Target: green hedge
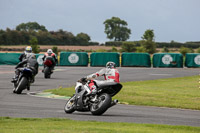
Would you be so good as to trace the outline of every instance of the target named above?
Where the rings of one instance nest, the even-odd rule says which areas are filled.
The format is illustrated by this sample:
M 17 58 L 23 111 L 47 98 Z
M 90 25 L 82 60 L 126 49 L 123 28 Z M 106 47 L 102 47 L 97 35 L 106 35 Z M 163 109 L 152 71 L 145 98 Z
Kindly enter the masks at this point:
M 110 42 L 105 42 L 105 46 L 119 46 L 123 45 L 123 44 L 128 42 L 130 45 L 131 43 L 137 46 L 140 46 L 140 41 L 117 41 L 119 42 L 115 41 L 108 41 Z
M 175 42 L 171 43 L 165 42 L 156 42 L 157 46 L 157 48 L 161 48 L 165 47 L 170 48 L 179 48 L 183 46 L 183 47 L 192 48 L 199 48 L 200 47 L 200 43 L 191 43 L 193 42 L 181 43 Z
M 157 48 L 161 48 L 165 47 L 170 48 L 179 48 L 183 46 L 189 48 L 199 48 L 200 46 L 200 42 L 188 42 L 184 43 L 174 42 L 156 42 L 156 44 Z M 117 42 L 113 41 L 108 41 L 110 42 L 105 42 L 105 46 L 120 46 L 125 42 L 123 41 Z M 141 45 L 141 41 L 126 41 L 130 43 L 136 44 L 136 46 L 140 46 Z

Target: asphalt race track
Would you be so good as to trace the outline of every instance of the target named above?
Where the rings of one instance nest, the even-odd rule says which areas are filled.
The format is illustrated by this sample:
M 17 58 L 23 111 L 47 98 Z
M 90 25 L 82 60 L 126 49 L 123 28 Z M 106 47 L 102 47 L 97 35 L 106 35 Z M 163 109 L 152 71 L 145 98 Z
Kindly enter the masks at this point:
M 75 120 L 91 120 L 96 121 L 119 122 L 149 123 L 158 124 L 181 125 L 200 126 L 200 111 L 192 110 L 167 108 L 151 107 L 140 106 L 122 105 L 119 104 L 111 108 L 105 113 L 101 116 L 94 116 L 89 113 L 91 112 L 75 112 L 72 114 L 66 114 L 63 109 L 66 101 L 64 100 L 44 98 L 40 97 L 30 96 L 28 91 L 24 90 L 22 95 L 13 94 L 12 91 L 13 86 L 10 81 L 13 76 L 14 72 L 14 66 L 0 66 L 0 116 L 19 117 L 45 118 L 50 117 L 67 118 Z M 31 87 L 29 92 L 38 92 L 42 91 L 46 89 L 51 89 L 61 87 L 68 87 L 74 85 L 77 80 L 102 68 L 99 67 L 57 67 L 55 72 L 53 74 L 51 79 L 44 79 L 43 73 L 39 72 L 39 73 L 36 77 L 36 81 Z M 132 81 L 145 80 L 186 76 L 199 75 L 199 69 L 177 68 L 137 68 L 123 67 L 119 69 L 121 82 L 128 81 Z

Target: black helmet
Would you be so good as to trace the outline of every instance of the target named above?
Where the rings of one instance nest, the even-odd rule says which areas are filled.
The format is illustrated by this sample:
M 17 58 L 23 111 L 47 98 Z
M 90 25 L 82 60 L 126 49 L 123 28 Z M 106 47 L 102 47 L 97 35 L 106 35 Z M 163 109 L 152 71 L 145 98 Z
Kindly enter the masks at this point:
M 114 62 L 109 61 L 108 63 L 107 61 L 106 68 L 116 68 L 116 66 Z

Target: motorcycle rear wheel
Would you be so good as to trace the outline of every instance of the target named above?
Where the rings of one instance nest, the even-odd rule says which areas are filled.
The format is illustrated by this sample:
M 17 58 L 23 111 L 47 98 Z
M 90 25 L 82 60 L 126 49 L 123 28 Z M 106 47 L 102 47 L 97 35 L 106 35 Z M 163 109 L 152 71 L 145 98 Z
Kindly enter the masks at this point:
M 101 115 L 110 107 L 112 99 L 110 95 L 106 93 L 101 94 L 98 98 L 100 100 L 98 102 L 93 104 L 90 109 L 91 113 L 94 115 Z
M 51 76 L 51 72 L 49 71 L 51 71 L 49 67 L 45 67 L 44 70 L 44 78 L 50 78 Z
M 74 107 L 75 101 L 75 97 L 74 96 L 72 97 L 67 101 L 65 105 L 64 110 L 66 113 L 73 113 L 75 111 Z

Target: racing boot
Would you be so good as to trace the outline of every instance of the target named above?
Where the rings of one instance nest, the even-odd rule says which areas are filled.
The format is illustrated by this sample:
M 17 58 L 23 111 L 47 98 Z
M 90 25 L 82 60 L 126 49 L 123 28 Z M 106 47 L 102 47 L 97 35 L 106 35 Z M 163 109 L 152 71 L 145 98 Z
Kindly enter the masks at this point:
M 17 75 L 13 77 L 11 81 L 13 83 L 17 82 L 18 78 L 18 76 Z
M 28 83 L 27 85 L 27 89 L 29 92 L 30 88 L 30 83 Z
M 30 86 L 27 86 L 27 90 L 29 91 L 30 90 Z
M 30 79 L 30 83 L 34 83 L 35 81 L 35 76 L 34 76 Z

